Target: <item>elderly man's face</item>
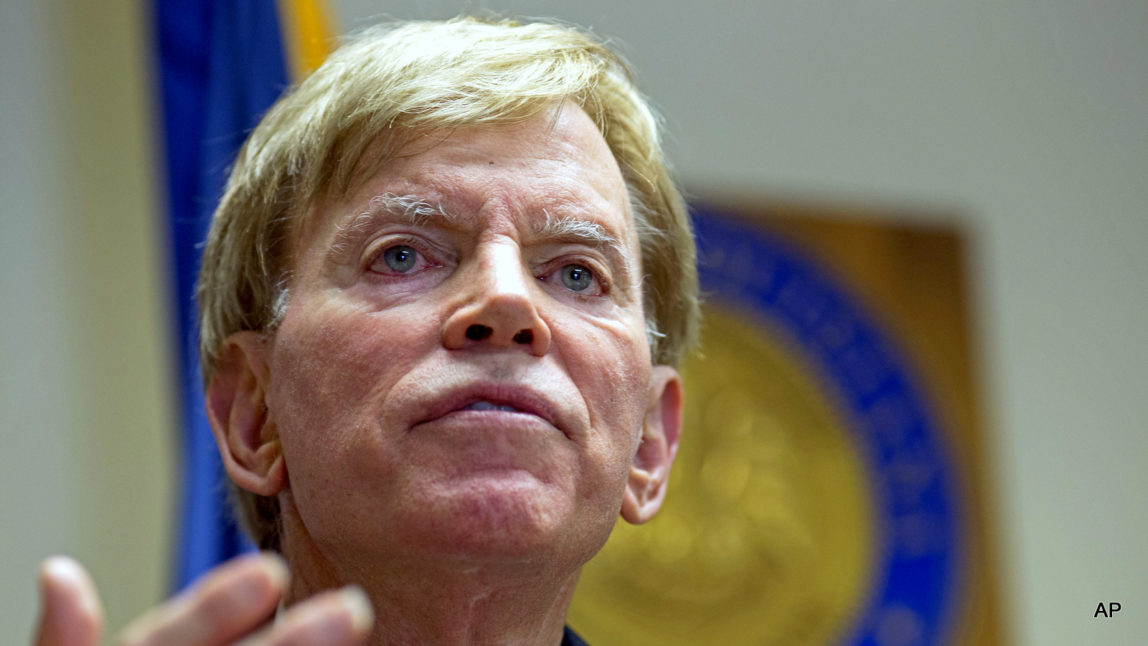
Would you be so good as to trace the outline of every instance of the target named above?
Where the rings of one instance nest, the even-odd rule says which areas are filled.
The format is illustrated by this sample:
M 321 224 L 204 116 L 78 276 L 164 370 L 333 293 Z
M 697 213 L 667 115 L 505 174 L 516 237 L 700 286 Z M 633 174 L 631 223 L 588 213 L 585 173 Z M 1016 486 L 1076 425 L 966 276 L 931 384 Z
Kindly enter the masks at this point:
M 599 132 L 584 111 L 569 105 L 518 124 L 461 129 L 442 139 L 419 139 L 352 197 L 322 206 L 300 236 L 286 313 L 266 356 L 266 404 L 287 470 L 280 501 L 295 512 L 310 541 L 333 557 L 432 553 L 502 557 L 529 554 L 585 560 L 602 545 L 619 511 L 637 522 L 655 512 L 662 492 L 648 478 L 665 476 L 676 442 L 681 385 L 671 368 L 651 367 L 643 314 L 638 243 L 620 170 Z

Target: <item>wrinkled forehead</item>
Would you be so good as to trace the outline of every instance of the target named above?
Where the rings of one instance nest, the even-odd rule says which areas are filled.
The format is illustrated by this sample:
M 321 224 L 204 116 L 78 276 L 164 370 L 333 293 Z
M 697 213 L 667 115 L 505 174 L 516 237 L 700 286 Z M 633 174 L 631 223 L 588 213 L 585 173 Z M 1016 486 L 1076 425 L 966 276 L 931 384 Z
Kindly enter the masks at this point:
M 309 247 L 330 237 L 333 231 L 347 226 L 352 219 L 366 215 L 382 203 L 392 207 L 405 201 L 411 205 L 411 215 L 443 209 L 445 195 L 451 195 L 452 207 L 463 213 L 476 211 L 486 196 L 480 192 L 466 195 L 453 192 L 456 171 L 481 159 L 483 164 L 512 166 L 517 164 L 535 174 L 531 179 L 544 186 L 547 178 L 538 176 L 538 169 L 573 181 L 570 185 L 595 189 L 581 195 L 564 195 L 560 181 L 555 182 L 554 198 L 565 197 L 573 204 L 586 197 L 603 201 L 605 208 L 585 209 L 582 217 L 605 229 L 625 244 L 628 255 L 639 255 L 630 196 L 613 152 L 592 119 L 573 101 L 549 108 L 520 121 L 489 123 L 454 129 L 388 132 L 376 138 L 358 161 L 355 175 L 344 194 L 332 189 L 321 195 L 298 216 L 292 238 L 295 259 Z M 541 214 L 547 218 L 566 215 L 560 212 Z M 379 200 L 387 194 L 403 200 Z M 457 168 L 451 165 L 451 159 L 460 162 Z M 604 214 L 622 214 L 611 218 Z M 595 213 L 604 215 L 597 221 Z

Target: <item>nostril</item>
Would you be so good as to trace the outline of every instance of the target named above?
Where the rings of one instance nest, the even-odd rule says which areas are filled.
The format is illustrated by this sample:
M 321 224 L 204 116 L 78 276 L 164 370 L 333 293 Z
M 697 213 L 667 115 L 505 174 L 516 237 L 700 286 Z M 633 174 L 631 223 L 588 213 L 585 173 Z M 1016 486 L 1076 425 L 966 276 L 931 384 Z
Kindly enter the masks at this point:
M 468 327 L 465 333 L 466 338 L 471 340 L 480 341 L 490 337 L 493 331 L 491 327 L 477 324 L 473 324 Z
M 520 330 L 513 338 L 513 342 L 520 344 L 528 344 L 532 343 L 533 339 L 533 334 L 531 330 Z

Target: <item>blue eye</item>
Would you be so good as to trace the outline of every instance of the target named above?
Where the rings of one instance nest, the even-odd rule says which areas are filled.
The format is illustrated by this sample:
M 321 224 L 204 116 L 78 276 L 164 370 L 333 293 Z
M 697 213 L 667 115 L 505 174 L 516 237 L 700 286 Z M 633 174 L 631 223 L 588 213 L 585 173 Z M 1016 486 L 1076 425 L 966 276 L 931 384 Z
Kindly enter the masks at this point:
M 562 283 L 569 289 L 573 291 L 583 291 L 590 287 L 594 279 L 593 273 L 585 266 L 574 264 L 570 264 L 561 268 L 560 272 Z
M 411 247 L 404 245 L 397 245 L 384 250 L 382 258 L 387 267 L 391 270 L 398 273 L 405 273 L 414 268 L 418 258 L 418 253 Z

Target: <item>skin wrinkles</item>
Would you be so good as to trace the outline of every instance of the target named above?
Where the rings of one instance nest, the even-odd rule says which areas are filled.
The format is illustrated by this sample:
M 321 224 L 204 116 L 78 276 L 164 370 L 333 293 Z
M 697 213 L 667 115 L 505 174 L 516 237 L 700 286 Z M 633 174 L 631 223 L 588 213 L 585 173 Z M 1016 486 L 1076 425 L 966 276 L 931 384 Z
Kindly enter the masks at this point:
M 325 262 L 325 271 L 345 283 L 355 279 L 355 270 L 368 266 L 388 247 L 401 244 L 414 247 L 421 257 L 452 271 L 461 249 L 477 245 L 474 217 L 463 217 L 414 195 L 399 195 L 387 192 L 369 199 L 369 208 L 355 216 L 347 217 L 338 223 Z M 520 218 L 518 236 L 504 236 L 504 242 L 522 246 L 522 258 L 535 278 L 554 280 L 552 273 L 566 263 L 554 263 L 569 255 L 571 263 L 588 265 L 606 291 L 616 300 L 630 301 L 639 298 L 641 286 L 632 279 L 638 272 L 625 246 L 608 227 L 585 216 L 586 207 L 572 209 L 567 205 L 548 199 L 552 207 L 533 205 L 532 210 L 543 213 L 541 218 Z M 550 210 L 579 212 L 553 216 Z M 490 234 L 489 240 L 494 240 L 495 232 L 485 232 Z M 449 272 L 435 271 L 440 276 Z
M 460 218 L 444 208 L 416 195 L 398 195 L 389 192 L 370 198 L 368 209 L 335 225 L 336 234 L 327 259 L 328 264 L 337 265 L 353 263 L 356 259 L 356 251 L 373 232 L 389 224 L 400 224 L 416 228 L 426 227 L 450 230 L 461 229 Z M 626 249 L 616 236 L 600 223 L 573 215 L 554 216 L 549 209 L 541 208 L 546 220 L 532 220 L 528 222 L 530 243 L 578 244 L 608 250 L 615 262 L 628 272 L 632 273 Z

